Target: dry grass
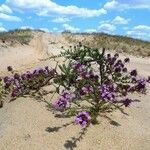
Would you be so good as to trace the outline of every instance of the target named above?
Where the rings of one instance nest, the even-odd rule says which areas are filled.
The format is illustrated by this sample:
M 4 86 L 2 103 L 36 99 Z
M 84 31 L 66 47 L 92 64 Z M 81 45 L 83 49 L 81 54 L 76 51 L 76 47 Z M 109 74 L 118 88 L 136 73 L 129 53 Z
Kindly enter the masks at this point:
M 24 30 L 16 29 L 17 30 L 12 30 L 8 32 L 0 32 L 0 39 L 1 43 L 6 44 L 9 46 L 12 46 L 18 43 L 19 44 L 27 44 L 25 45 L 29 44 L 30 41 L 32 37 L 32 33 L 31 30 L 27 29 L 28 30 Z
M 103 47 L 107 49 L 108 50 L 113 50 L 119 52 L 127 53 L 133 55 L 139 56 L 148 57 L 150 56 L 150 42 L 146 41 L 138 40 L 140 39 L 135 39 L 128 37 L 122 36 L 112 35 L 101 33 L 90 33 L 92 34 L 84 33 L 77 33 L 75 34 L 71 33 L 67 32 L 69 33 L 63 33 L 63 34 L 68 41 L 77 43 L 81 41 L 82 43 L 90 46 L 96 48 L 103 48 Z

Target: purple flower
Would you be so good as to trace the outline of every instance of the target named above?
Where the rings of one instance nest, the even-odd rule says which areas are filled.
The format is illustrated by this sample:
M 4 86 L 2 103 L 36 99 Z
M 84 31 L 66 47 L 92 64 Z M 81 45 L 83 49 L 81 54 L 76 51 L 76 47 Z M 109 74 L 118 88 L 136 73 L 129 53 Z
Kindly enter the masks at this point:
M 69 107 L 70 106 L 70 102 L 65 99 L 64 97 L 60 97 L 53 105 L 55 109 L 61 110 Z
M 131 104 L 132 100 L 128 98 L 124 98 L 126 99 L 122 100 L 122 102 L 125 106 L 126 107 L 127 107 Z
M 59 98 L 58 99 L 53 105 L 55 108 L 56 109 L 61 110 L 69 107 L 70 106 L 70 102 L 77 97 L 76 96 L 75 94 L 70 92 L 71 91 L 63 91 L 63 92 Z
M 13 72 L 13 69 L 10 65 L 9 67 L 8 65 L 7 70 L 11 72 L 12 70 Z
M 32 73 L 28 71 L 26 74 L 26 77 L 29 79 L 33 78 L 32 77 Z
M 70 92 L 70 91 L 65 90 L 64 92 L 63 90 L 63 94 L 62 92 L 61 96 L 68 101 L 71 101 L 76 98 L 76 95 L 75 94 Z
M 89 112 L 83 111 L 82 112 L 78 112 L 80 113 L 75 117 L 75 123 L 81 125 L 82 128 L 85 128 L 89 123 L 91 119 Z
M 20 80 L 18 79 L 20 79 L 20 75 L 17 73 L 14 74 L 14 79 Z
M 15 97 L 19 96 L 20 92 L 18 88 L 17 88 L 13 90 L 11 94 L 11 97 L 15 98 Z
M 137 84 L 136 89 L 138 89 L 140 91 L 145 89 L 146 85 L 146 80 L 145 79 L 141 79 L 137 81 Z
M 115 89 L 114 85 L 110 84 L 103 84 L 103 85 L 99 87 L 100 91 L 101 98 L 106 101 L 112 101 L 113 102 L 115 100 L 116 96 L 116 87 Z
M 22 80 L 26 80 L 27 78 L 26 74 L 22 74 L 21 76 Z
M 115 70 L 116 74 L 117 73 L 121 72 L 121 68 L 120 67 L 116 67 Z
M 137 74 L 137 70 L 135 69 L 131 71 L 130 74 L 131 76 L 135 76 L 136 78 Z
M 3 77 L 5 78 L 3 79 L 5 84 L 7 82 L 10 81 L 10 78 L 7 76 L 5 77 Z
M 77 61 L 72 64 L 73 69 L 79 71 L 77 72 L 81 73 L 86 71 L 86 66 Z
M 81 91 L 83 94 L 87 94 L 91 92 L 93 92 L 93 87 L 89 85 L 85 85 L 87 86 L 82 87 Z

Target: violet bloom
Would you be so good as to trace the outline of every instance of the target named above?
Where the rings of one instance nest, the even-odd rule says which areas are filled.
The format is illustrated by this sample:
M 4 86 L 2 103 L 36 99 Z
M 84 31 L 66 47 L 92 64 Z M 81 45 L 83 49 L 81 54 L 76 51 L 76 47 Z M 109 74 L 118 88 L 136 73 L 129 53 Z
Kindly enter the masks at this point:
M 87 93 L 93 92 L 93 87 L 89 85 L 85 85 L 87 86 L 82 87 L 82 89 L 81 89 L 84 94 L 89 94 Z
M 76 98 L 76 95 L 75 94 L 70 92 L 70 91 L 65 90 L 64 92 L 63 90 L 63 94 L 62 92 L 61 96 L 68 101 L 71 101 Z
M 11 97 L 15 98 L 15 97 L 19 96 L 20 92 L 18 88 L 17 88 L 14 90 L 13 91 L 11 94 Z
M 60 97 L 53 105 L 55 109 L 60 110 L 67 108 L 70 106 L 70 102 L 65 99 L 66 98 Z
M 137 81 L 137 84 L 136 89 L 140 91 L 145 89 L 146 85 L 146 80 L 145 79 L 141 79 Z
M 74 69 L 78 71 L 80 73 L 87 71 L 86 70 L 86 66 L 77 61 L 75 62 L 74 62 L 72 66 L 73 68 Z
M 27 78 L 26 74 L 22 74 L 21 76 L 22 80 L 26 80 Z
M 106 101 L 112 101 L 113 102 L 115 100 L 116 96 L 116 87 L 115 89 L 114 85 L 110 84 L 103 84 L 103 85 L 99 87 L 100 91 L 101 98 Z
M 137 74 L 137 70 L 135 69 L 131 71 L 130 74 L 131 76 L 135 76 L 136 78 Z
M 14 79 L 20 80 L 18 79 L 20 79 L 20 75 L 17 73 L 14 74 Z
M 69 107 L 70 106 L 70 102 L 77 97 L 76 96 L 75 94 L 70 92 L 71 91 L 63 91 L 63 92 L 59 98 L 58 99 L 53 105 L 55 108 L 56 109 L 61 110 Z
M 31 79 L 32 77 L 32 73 L 28 71 L 26 74 L 27 79 Z
M 125 107 L 127 107 L 131 104 L 132 100 L 128 98 L 124 98 L 126 99 L 122 100 L 122 104 L 123 103 Z
M 115 70 L 116 74 L 117 73 L 121 72 L 121 67 L 116 67 Z
M 3 80 L 5 84 L 5 88 L 9 88 L 13 80 L 13 78 L 10 78 L 6 76 L 6 78 L 5 76 Z
M 83 111 L 82 112 L 78 112 L 80 113 L 75 117 L 75 123 L 81 125 L 82 128 L 85 128 L 89 123 L 91 119 L 89 112 Z
M 3 77 L 5 78 L 3 79 L 5 84 L 7 82 L 10 81 L 10 78 L 7 76 L 5 77 Z

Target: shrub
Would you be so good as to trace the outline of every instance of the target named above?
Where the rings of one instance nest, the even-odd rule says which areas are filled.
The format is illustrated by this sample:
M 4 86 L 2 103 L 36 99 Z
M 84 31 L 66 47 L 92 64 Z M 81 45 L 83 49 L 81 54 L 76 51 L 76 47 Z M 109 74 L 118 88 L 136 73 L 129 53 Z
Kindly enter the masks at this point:
M 56 84 L 56 90 L 60 96 L 58 98 L 53 105 L 55 109 L 67 114 L 76 115 L 75 120 L 75 124 L 80 124 L 83 128 L 92 123 L 98 123 L 97 118 L 100 113 L 112 111 L 116 109 L 123 110 L 123 107 L 128 107 L 131 103 L 135 101 L 135 100 L 129 97 L 129 93 L 137 92 L 142 94 L 146 94 L 146 82 L 150 81 L 147 79 L 138 77 L 138 72 L 134 69 L 130 71 L 127 69 L 126 64 L 129 63 L 130 59 L 126 58 L 123 60 L 119 59 L 119 54 L 112 55 L 110 54 L 105 55 L 105 49 L 103 49 L 101 53 L 98 49 L 93 49 L 82 45 L 80 42 L 79 45 L 75 46 L 74 49 L 70 49 L 62 52 L 62 56 L 66 58 L 65 64 L 58 66 L 62 73 L 58 73 L 53 82 Z

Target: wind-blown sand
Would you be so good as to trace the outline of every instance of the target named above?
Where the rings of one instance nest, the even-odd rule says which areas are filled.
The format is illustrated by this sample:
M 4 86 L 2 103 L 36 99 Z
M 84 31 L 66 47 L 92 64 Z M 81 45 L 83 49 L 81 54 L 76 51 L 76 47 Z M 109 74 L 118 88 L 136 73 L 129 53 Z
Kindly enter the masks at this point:
M 119 111 L 117 111 L 107 115 L 109 117 L 99 117 L 100 125 L 90 125 L 82 136 L 78 133 L 82 132 L 81 127 L 73 124 L 63 126 L 73 121 L 73 118 L 61 118 L 55 117 L 53 113 L 48 110 L 47 104 L 39 100 L 34 99 L 30 98 L 20 98 L 15 101 L 5 105 L 0 111 L 0 150 L 64 150 L 66 149 L 87 150 L 149 150 L 150 148 L 150 86 L 148 86 L 148 91 L 147 95 L 134 95 L 134 97 L 138 98 L 142 101 L 132 104 L 130 108 L 125 109 L 125 111 L 128 115 L 123 114 Z M 37 66 L 42 66 L 47 64 L 54 67 L 54 63 L 51 61 L 40 61 L 39 57 L 42 53 L 45 58 L 45 52 L 39 50 L 44 49 L 40 44 L 38 52 L 35 51 L 34 46 L 29 46 L 31 50 L 29 48 L 27 53 L 23 54 L 19 50 L 25 51 L 25 47 L 19 48 L 18 51 L 14 48 L 17 52 L 16 56 L 18 56 L 16 60 L 15 56 L 8 56 L 9 58 L 7 64 L 4 57 L 0 60 L 0 67 L 2 74 L 5 74 L 4 65 L 9 64 L 9 62 L 13 63 L 17 68 L 16 69 L 24 70 Z M 148 58 L 146 59 L 138 58 L 131 56 L 131 62 L 129 65 L 130 68 L 137 68 L 142 76 L 150 75 L 150 59 Z M 54 50 L 59 52 L 62 43 L 67 45 L 63 38 L 59 36 L 59 44 L 56 36 L 54 35 L 49 36 L 47 33 L 43 35 L 39 35 L 33 40 L 38 41 L 37 38 L 45 38 L 47 39 L 43 42 L 47 42 L 51 39 L 52 44 L 45 44 L 48 53 L 51 55 L 50 52 L 54 54 Z M 26 59 L 25 55 L 30 56 L 28 63 L 23 61 L 22 58 Z M 51 95 L 49 95 L 44 98 L 49 102 L 51 101 Z M 78 139 L 80 136 L 83 138 L 78 141 Z M 26 66 L 21 66 L 24 62 Z M 33 56 L 33 51 L 36 53 Z M 56 41 L 53 40 L 56 38 Z M 14 59 L 10 59 L 13 57 Z M 29 68 L 29 64 L 31 65 Z

